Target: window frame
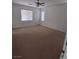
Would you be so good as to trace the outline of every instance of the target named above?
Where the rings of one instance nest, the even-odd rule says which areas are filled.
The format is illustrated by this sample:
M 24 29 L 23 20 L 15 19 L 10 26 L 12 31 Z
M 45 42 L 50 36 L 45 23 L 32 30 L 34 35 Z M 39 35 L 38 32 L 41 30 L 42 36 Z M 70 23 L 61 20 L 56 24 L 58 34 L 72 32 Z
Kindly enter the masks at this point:
M 33 11 L 31 10 L 21 9 L 21 21 L 26 22 L 24 21 L 33 21 Z M 32 12 L 31 19 L 31 20 L 28 19 L 24 20 L 23 20 L 22 16 L 23 18 L 22 13 L 23 10 L 26 11 Z

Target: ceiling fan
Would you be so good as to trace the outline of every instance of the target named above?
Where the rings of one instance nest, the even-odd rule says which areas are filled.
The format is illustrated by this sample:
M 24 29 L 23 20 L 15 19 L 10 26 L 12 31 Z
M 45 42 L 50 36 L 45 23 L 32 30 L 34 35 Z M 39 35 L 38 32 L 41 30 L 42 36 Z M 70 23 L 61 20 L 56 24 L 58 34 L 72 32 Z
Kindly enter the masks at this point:
M 42 3 L 38 0 L 34 3 L 36 3 L 37 7 L 42 6 L 46 5 L 44 4 L 46 3 Z

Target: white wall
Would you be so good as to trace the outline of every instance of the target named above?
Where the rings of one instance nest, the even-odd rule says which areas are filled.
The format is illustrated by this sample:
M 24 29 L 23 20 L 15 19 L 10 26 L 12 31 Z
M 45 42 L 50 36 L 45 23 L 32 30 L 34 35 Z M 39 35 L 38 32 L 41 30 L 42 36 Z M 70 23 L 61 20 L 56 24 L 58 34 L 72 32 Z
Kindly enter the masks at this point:
M 34 7 L 26 6 L 13 3 L 12 6 L 12 24 L 13 28 L 19 27 L 23 27 L 28 26 L 39 24 L 39 23 L 44 26 L 48 26 L 47 27 L 55 29 L 61 31 L 66 32 L 67 26 L 66 27 L 67 23 L 67 4 L 65 3 L 60 4 L 52 5 L 49 6 L 41 9 L 43 11 L 45 11 L 45 21 L 41 22 L 40 22 L 41 18 L 40 20 L 41 14 L 40 13 L 40 9 Z M 21 19 L 21 9 L 29 10 L 33 11 L 33 21 L 22 22 Z
M 45 21 L 40 23 L 42 24 L 40 25 L 46 26 L 50 28 L 51 28 L 64 32 L 66 32 L 67 27 L 66 29 L 67 19 L 67 4 L 66 3 L 62 3 L 62 4 L 51 5 L 42 9 L 42 11 L 45 11 Z
M 21 5 L 14 3 L 12 5 L 12 27 L 14 28 L 18 27 L 22 27 L 34 25 L 39 24 L 39 17 L 40 13 L 39 15 L 40 11 L 39 12 L 40 9 L 33 7 L 32 7 Z M 22 22 L 21 19 L 21 9 L 29 10 L 33 11 L 33 21 L 28 21 Z

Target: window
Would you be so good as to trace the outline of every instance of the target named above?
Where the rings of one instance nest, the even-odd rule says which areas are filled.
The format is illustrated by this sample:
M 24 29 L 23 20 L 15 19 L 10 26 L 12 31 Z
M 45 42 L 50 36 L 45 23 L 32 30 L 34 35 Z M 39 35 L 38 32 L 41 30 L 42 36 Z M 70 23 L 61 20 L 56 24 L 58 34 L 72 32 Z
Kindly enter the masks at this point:
M 42 10 L 41 15 L 41 21 L 42 21 L 46 20 L 44 19 L 45 15 L 44 17 L 44 12 Z
M 21 21 L 31 21 L 33 16 L 33 12 L 31 11 L 22 9 L 21 12 Z

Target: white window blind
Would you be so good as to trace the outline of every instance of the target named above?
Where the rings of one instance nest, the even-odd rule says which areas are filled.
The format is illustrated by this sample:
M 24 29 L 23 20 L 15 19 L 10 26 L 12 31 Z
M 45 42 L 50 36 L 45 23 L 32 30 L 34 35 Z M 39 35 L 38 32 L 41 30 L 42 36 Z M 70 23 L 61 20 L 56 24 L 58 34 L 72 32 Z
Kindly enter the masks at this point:
M 41 13 L 41 21 L 42 21 L 46 20 L 44 19 L 45 15 L 43 11 Z
M 33 12 L 31 11 L 22 9 L 21 12 L 21 21 L 31 21 L 33 16 Z

